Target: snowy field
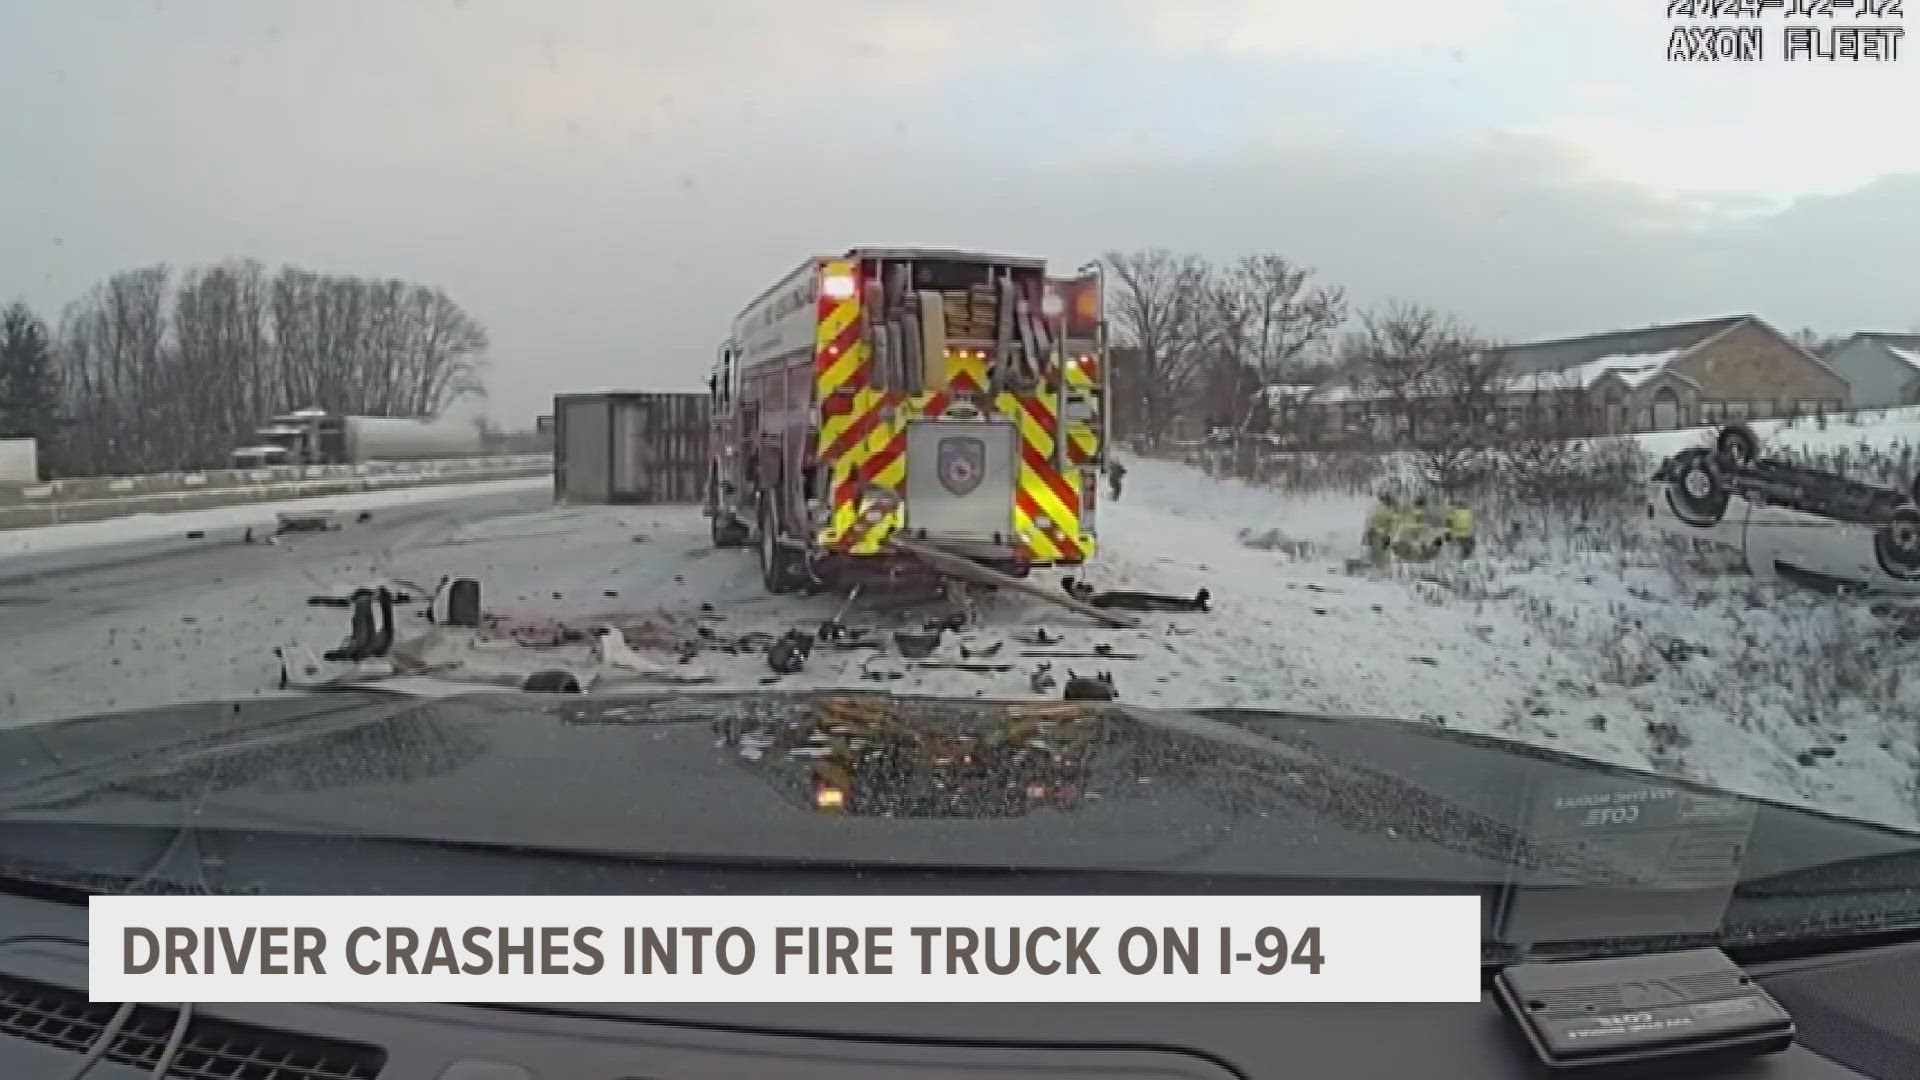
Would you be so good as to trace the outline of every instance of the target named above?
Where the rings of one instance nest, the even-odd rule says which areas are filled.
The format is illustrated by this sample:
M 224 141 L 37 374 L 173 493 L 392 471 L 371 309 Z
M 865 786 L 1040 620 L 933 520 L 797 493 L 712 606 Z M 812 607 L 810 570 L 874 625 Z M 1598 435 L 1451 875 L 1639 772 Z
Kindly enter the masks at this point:
M 1867 410 L 1857 415 L 1832 417 L 1823 422 L 1813 418 L 1750 421 L 1748 425 L 1766 446 L 1817 452 L 1830 451 L 1862 445 L 1880 447 L 1900 443 L 1920 443 L 1920 406 L 1882 410 Z M 1709 445 L 1719 428 L 1715 426 L 1639 435 L 1632 438 L 1648 452 L 1660 456 L 1667 456 L 1693 445 Z
M 1161 705 L 1257 707 L 1395 718 L 1511 738 L 1888 823 L 1914 825 L 1920 687 L 1899 681 L 1914 662 L 1863 604 L 1749 579 L 1714 560 L 1645 542 L 1589 542 L 1574 534 L 1494 542 L 1470 563 L 1442 562 L 1378 577 L 1349 574 L 1366 505 L 1362 497 L 1301 498 L 1205 477 L 1184 465 L 1142 460 L 1131 467 L 1123 500 L 1101 506 L 1102 557 L 1084 576 L 1099 587 L 1214 594 L 1211 614 L 1146 615 L 1141 630 L 1105 630 L 1034 598 L 1003 594 L 987 605 L 989 627 L 946 643 L 938 660 L 999 644 L 1006 672 L 931 670 L 869 652 L 820 649 L 783 687 L 840 686 L 997 698 L 1032 696 L 1032 660 L 1008 634 L 1041 626 L 1065 638 L 1055 649 L 1089 650 L 1099 643 L 1139 659 L 1053 660 L 1054 673 L 1112 671 L 1122 701 Z M 92 571 L 16 575 L 0 566 L 0 724 L 161 704 L 278 693 L 274 644 L 329 648 L 345 634 L 346 613 L 305 601 L 377 577 L 429 583 L 446 574 L 480 579 L 488 609 L 589 625 L 600 618 L 660 616 L 687 626 L 702 620 L 720 638 L 812 627 L 835 613 L 835 598 L 766 597 L 750 551 L 714 551 L 696 508 L 557 508 L 531 487 L 475 499 L 463 511 L 396 505 L 397 492 L 320 501 L 346 509 L 355 499 L 386 498 L 385 509 L 336 533 Z M 702 654 L 721 685 L 758 686 L 773 676 L 760 654 Z M 910 614 L 854 607 L 845 622 L 880 627 Z M 1272 531 L 1290 541 L 1285 552 L 1246 541 Z M 878 669 L 902 676 L 881 684 L 862 676 Z M 133 529 L 131 520 L 68 528 Z M 410 610 L 401 631 L 426 625 Z M 82 544 L 72 532 L 45 543 Z

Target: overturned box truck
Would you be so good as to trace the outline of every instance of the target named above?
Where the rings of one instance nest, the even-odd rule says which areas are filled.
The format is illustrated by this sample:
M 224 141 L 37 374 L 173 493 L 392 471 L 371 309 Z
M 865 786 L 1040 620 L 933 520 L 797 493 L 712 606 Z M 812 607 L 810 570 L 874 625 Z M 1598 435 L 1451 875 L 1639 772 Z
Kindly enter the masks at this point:
M 552 415 L 555 495 L 557 503 L 616 504 L 697 504 L 703 499 L 708 461 L 708 399 L 703 392 L 602 392 L 557 395 Z
M 1096 552 L 1096 496 L 1105 450 L 1106 338 L 1098 267 L 1085 267 L 1070 279 L 1051 278 L 1042 259 L 925 249 L 856 249 L 841 255 L 812 257 L 747 305 L 735 320 L 710 378 L 711 420 L 707 509 L 716 546 L 756 545 L 767 590 L 846 586 L 925 573 L 932 549 L 1018 578 L 1037 567 L 1080 565 Z

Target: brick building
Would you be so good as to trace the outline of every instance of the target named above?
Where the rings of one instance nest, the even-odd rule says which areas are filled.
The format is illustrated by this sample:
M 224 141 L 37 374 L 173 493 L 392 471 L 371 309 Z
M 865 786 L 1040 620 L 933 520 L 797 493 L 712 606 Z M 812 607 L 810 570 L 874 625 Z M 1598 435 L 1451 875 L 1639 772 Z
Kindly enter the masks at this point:
M 1736 420 L 1831 412 L 1848 406 L 1849 383 L 1829 365 L 1756 316 L 1741 315 L 1503 347 L 1497 351 L 1518 389 L 1542 388 L 1560 393 L 1569 405 L 1584 409 L 1598 430 L 1612 432 L 1664 430 Z
M 1466 398 L 1516 426 L 1548 419 L 1561 429 L 1591 433 L 1619 433 L 1672 429 L 1734 420 L 1839 411 L 1849 403 L 1849 383 L 1830 366 L 1757 317 L 1742 315 L 1500 347 L 1487 354 L 1500 362 L 1501 379 L 1493 386 L 1464 393 L 1459 387 L 1436 385 L 1413 400 L 1396 403 L 1351 384 L 1269 388 L 1269 400 L 1289 418 L 1282 424 L 1311 438 L 1366 433 L 1377 435 L 1422 424 L 1427 417 L 1451 424 Z

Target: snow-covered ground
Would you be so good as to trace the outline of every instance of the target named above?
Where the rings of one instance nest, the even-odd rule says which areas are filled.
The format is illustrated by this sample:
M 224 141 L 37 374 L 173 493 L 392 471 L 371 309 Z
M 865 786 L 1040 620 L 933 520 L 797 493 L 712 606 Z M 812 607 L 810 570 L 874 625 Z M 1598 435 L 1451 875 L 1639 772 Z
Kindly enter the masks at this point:
M 499 480 L 399 488 L 270 502 L 257 502 L 187 511 L 137 514 L 95 521 L 0 531 L 0 558 L 179 537 L 189 532 L 239 531 L 249 528 L 272 530 L 278 513 L 300 513 L 319 507 L 349 513 L 501 493 L 537 490 L 553 486 L 550 474 Z
M 1585 546 L 1578 535 L 1492 543 L 1472 561 L 1409 568 L 1381 577 L 1348 573 L 1366 506 L 1362 497 L 1305 498 L 1206 477 L 1182 464 L 1135 461 L 1122 500 L 1101 505 L 1102 554 L 1084 576 L 1098 587 L 1213 594 L 1211 614 L 1148 614 L 1140 630 L 1106 630 L 1040 600 L 1009 593 L 988 602 L 989 627 L 946 643 L 940 660 L 1002 643 L 989 662 L 1014 665 L 1005 673 L 928 669 L 866 651 L 817 650 L 804 671 L 778 680 L 785 687 L 835 686 L 998 698 L 1029 696 L 1036 664 L 1008 634 L 1041 626 L 1065 637 L 1056 649 L 1088 650 L 1102 642 L 1139 659 L 1052 659 L 1054 674 L 1112 672 L 1122 700 L 1146 704 L 1267 708 L 1389 717 L 1499 735 L 1619 763 L 1666 770 L 1867 819 L 1914 824 L 1920 690 L 1899 683 L 1912 659 L 1863 605 L 1748 579 L 1705 559 L 1644 544 Z M 328 648 L 345 634 L 345 612 L 305 602 L 375 576 L 429 583 L 446 574 L 480 579 L 488 609 L 586 623 L 662 617 L 681 626 L 709 625 L 717 639 L 811 627 L 836 613 L 836 599 L 764 596 L 750 551 L 713 549 L 696 508 L 554 508 L 532 493 L 510 512 L 425 514 L 411 523 L 350 523 L 337 534 L 293 539 L 187 570 L 156 570 L 134 585 L 109 576 L 9 585 L 1 562 L 0 724 L 157 704 L 277 693 L 274 644 Z M 721 685 L 758 686 L 772 677 L 763 656 L 752 650 L 700 656 Z M 906 616 L 856 605 L 845 622 L 875 627 Z M 1706 654 L 1679 658 L 1670 639 L 1707 647 Z M 876 684 L 862 674 L 896 669 L 901 678 Z M 21 615 L 55 611 L 31 630 Z
M 1808 417 L 1791 420 L 1780 419 L 1751 421 L 1747 425 L 1770 447 L 1816 452 L 1829 451 L 1865 444 L 1880 447 L 1900 443 L 1920 443 L 1920 406 L 1879 410 L 1866 410 L 1856 415 L 1836 416 L 1823 421 Z M 1661 458 L 1695 445 L 1708 445 L 1720 429 L 1718 425 L 1632 436 L 1649 453 Z

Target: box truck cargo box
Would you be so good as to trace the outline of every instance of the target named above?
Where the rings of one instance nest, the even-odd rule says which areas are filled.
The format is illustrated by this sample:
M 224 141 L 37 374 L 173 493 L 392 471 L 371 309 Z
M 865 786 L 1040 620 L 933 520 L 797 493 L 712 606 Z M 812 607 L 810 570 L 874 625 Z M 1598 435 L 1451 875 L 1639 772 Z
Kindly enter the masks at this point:
M 699 504 L 704 498 L 707 467 L 708 401 L 704 393 L 608 393 L 557 395 L 554 408 L 555 499 L 560 502 L 598 504 Z

